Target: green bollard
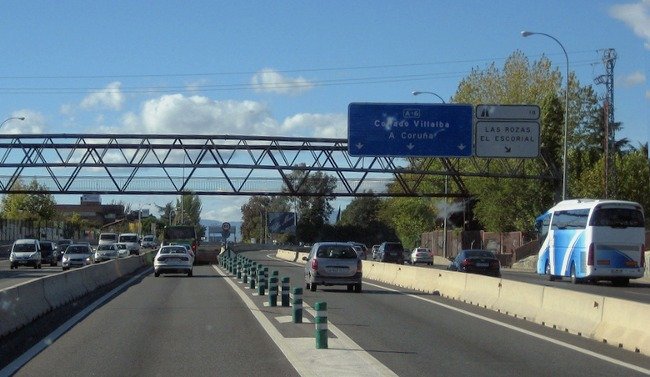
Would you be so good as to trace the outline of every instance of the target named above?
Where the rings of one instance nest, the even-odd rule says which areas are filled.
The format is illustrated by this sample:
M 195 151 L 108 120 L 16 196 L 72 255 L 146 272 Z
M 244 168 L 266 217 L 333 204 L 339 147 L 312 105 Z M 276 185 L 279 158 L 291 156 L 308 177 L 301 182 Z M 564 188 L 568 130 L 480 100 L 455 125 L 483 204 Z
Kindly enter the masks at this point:
M 282 279 L 281 292 L 281 306 L 283 307 L 287 307 L 289 306 L 290 284 L 290 278 L 288 277 L 283 277 Z
M 316 349 L 328 349 L 328 333 L 327 310 L 327 306 L 326 302 L 316 302 L 315 305 L 316 316 L 315 319 L 315 329 Z
M 258 292 L 257 290 L 258 295 L 262 296 L 265 295 L 265 283 L 264 272 L 263 270 L 259 270 L 258 273 Z
M 249 283 L 249 288 L 252 290 L 256 288 L 255 283 L 255 276 L 257 272 L 257 270 L 253 267 L 251 270 L 251 277 Z
M 269 306 L 272 307 L 277 307 L 278 287 L 278 278 L 274 276 L 273 275 L 270 279 L 269 290 Z
M 292 295 L 292 317 L 293 323 L 302 323 L 303 302 L 302 298 L 303 292 L 302 288 L 298 287 L 293 288 Z

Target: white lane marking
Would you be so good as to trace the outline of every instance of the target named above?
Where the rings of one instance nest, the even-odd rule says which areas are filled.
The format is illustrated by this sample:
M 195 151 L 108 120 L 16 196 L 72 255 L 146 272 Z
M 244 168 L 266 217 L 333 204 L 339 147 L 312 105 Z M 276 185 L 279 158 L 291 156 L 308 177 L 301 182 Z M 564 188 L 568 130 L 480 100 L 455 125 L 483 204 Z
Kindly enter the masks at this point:
M 55 341 L 66 332 L 99 306 L 123 289 L 131 284 L 142 276 L 151 273 L 151 269 L 146 269 L 145 271 L 131 278 L 127 281 L 109 292 L 85 308 L 56 329 L 0 371 L 0 376 L 9 376 L 15 374 L 18 370 Z
M 316 349 L 315 338 L 285 338 L 265 315 L 237 284 L 229 278 L 225 280 L 235 291 L 287 359 L 301 376 L 328 376 L 337 377 L 350 375 L 359 376 L 398 376 L 369 354 L 353 341 L 334 325 L 330 324 L 329 329 L 337 338 L 328 340 L 329 349 Z M 221 276 L 228 277 L 218 266 L 212 266 Z M 314 312 L 309 306 L 303 303 L 305 310 L 313 316 Z
M 448 309 L 481 320 L 515 331 L 555 344 L 562 347 L 567 348 L 586 355 L 594 357 L 613 364 L 646 374 L 650 375 L 650 369 L 648 369 L 635 365 L 604 355 L 549 337 L 518 327 L 455 307 L 416 295 L 402 292 L 398 290 L 375 284 L 364 281 L 365 284 L 390 291 L 398 293 Z

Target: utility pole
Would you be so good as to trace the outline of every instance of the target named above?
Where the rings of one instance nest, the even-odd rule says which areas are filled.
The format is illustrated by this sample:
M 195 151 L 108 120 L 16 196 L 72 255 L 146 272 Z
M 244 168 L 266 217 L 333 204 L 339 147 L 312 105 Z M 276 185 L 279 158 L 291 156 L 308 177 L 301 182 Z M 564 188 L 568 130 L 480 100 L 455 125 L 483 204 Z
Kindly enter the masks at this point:
M 615 129 L 614 106 L 614 65 L 618 55 L 614 49 L 609 48 L 604 50 L 602 59 L 605 66 L 606 73 L 595 78 L 595 84 L 603 84 L 607 87 L 604 102 L 604 130 L 605 170 L 605 198 L 616 197 L 616 171 L 614 162 L 615 160 Z

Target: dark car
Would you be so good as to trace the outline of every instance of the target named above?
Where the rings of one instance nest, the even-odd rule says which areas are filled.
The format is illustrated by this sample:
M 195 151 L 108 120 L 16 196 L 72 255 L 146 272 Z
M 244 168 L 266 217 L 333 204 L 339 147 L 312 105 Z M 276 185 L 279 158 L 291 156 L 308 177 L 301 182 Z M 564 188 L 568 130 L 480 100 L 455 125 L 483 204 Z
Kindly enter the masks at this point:
M 461 250 L 448 267 L 448 270 L 463 272 L 483 274 L 495 277 L 501 277 L 500 267 L 500 263 L 493 252 L 486 250 Z
M 377 260 L 381 262 L 404 264 L 404 248 L 400 242 L 383 242 L 379 247 Z
M 50 264 L 50 266 L 57 266 L 58 262 L 59 255 L 56 243 L 52 241 L 40 241 L 42 261 L 43 264 Z
M 62 239 L 58 241 L 57 242 L 57 248 L 59 252 L 58 255 L 58 261 L 61 261 L 64 253 L 68 246 L 73 243 L 73 240 L 69 239 Z

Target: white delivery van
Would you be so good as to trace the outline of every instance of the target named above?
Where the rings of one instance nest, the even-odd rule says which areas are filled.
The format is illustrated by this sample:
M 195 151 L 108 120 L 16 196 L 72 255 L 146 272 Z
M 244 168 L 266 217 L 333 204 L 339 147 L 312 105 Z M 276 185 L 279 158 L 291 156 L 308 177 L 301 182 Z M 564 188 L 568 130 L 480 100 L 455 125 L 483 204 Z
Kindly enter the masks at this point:
M 139 255 L 140 249 L 140 242 L 138 234 L 134 233 L 121 233 L 118 238 L 118 242 L 125 243 L 129 251 L 129 255 Z
M 98 245 L 112 244 L 118 242 L 118 234 L 116 233 L 101 233 L 99 237 Z

